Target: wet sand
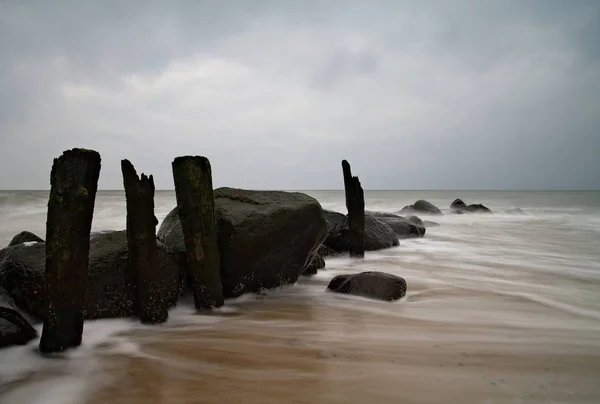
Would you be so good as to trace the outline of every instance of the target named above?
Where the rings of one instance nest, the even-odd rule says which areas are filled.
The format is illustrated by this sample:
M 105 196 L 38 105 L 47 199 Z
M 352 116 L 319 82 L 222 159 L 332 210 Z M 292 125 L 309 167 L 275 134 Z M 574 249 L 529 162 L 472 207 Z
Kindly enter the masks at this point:
M 140 343 L 140 355 L 105 355 L 102 367 L 113 379 L 89 398 L 88 403 L 310 403 L 516 403 L 600 403 L 600 353 L 597 342 L 589 332 L 566 336 L 560 330 L 539 332 L 527 327 L 470 326 L 413 319 L 334 306 L 314 306 L 307 302 L 285 303 L 264 301 L 246 308 L 244 312 L 202 329 L 174 329 L 158 333 L 142 333 L 134 336 Z

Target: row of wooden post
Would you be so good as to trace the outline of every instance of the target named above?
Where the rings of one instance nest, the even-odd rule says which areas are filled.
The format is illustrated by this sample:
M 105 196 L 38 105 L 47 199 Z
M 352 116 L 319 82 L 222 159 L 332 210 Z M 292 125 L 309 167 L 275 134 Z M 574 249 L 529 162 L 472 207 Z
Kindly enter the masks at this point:
M 81 345 L 82 340 L 91 226 L 101 165 L 100 155 L 96 151 L 83 149 L 70 149 L 54 160 L 51 173 L 51 187 L 47 214 L 45 279 L 47 311 L 39 346 L 41 352 L 47 354 L 59 352 Z M 193 292 L 196 309 L 204 311 L 224 305 L 220 273 L 220 261 L 215 216 L 211 166 L 207 158 L 199 156 L 182 156 L 174 159 L 172 167 L 178 211 L 184 237 L 188 274 Z M 138 175 L 132 163 L 123 159 L 121 165 L 126 198 L 128 254 L 136 292 L 134 307 L 143 323 L 161 323 L 168 319 L 168 308 L 160 297 L 160 275 L 156 232 L 157 220 L 154 214 L 154 201 L 155 189 L 153 176 Z M 350 233 L 350 256 L 364 257 L 364 194 L 358 178 L 352 176 L 349 164 L 345 159 L 342 163 Z
M 45 281 L 47 310 L 39 346 L 41 352 L 46 354 L 60 352 L 80 345 L 82 340 L 91 226 L 101 165 L 100 155 L 96 151 L 83 149 L 70 149 L 54 160 L 51 175 L 51 187 L 47 213 Z M 221 284 L 212 181 L 211 165 L 208 159 L 200 156 L 184 156 L 175 158 L 172 164 L 178 210 L 184 235 L 188 274 L 194 294 L 195 305 L 198 310 L 209 310 L 224 304 Z M 143 323 L 161 323 L 168 319 L 168 308 L 160 297 L 160 275 L 156 232 L 157 220 L 154 214 L 154 201 L 155 189 L 153 176 L 137 175 L 135 168 L 128 160 L 122 160 L 121 165 L 126 199 L 128 252 L 136 296 L 134 306 Z

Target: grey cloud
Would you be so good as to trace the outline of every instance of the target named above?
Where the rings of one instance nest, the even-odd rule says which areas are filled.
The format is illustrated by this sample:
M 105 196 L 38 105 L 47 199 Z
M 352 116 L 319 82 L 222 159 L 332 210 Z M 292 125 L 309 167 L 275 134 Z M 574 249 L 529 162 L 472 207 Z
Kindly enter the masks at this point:
M 349 158 L 366 188 L 600 188 L 600 166 L 592 150 L 598 150 L 600 131 L 600 54 L 597 40 L 600 23 L 600 3 L 593 1 L 570 2 L 549 0 L 508 1 L 316 1 L 298 2 L 274 1 L 55 1 L 0 2 L 0 188 L 47 188 L 51 159 L 67 148 L 78 146 L 96 148 L 104 156 L 100 187 L 121 188 L 119 160 L 128 157 L 140 171 L 154 174 L 158 188 L 173 188 L 169 162 L 178 154 L 205 154 L 212 159 L 215 184 L 255 188 L 340 188 L 340 159 Z

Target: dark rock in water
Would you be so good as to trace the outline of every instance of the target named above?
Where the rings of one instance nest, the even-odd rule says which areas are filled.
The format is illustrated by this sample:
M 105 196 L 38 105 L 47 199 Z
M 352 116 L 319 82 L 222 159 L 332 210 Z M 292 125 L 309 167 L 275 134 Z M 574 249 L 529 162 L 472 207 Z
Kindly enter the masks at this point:
M 485 206 L 481 204 L 472 204 L 463 209 L 463 211 L 470 213 L 482 213 L 491 214 L 492 212 L 490 209 Z
M 325 261 L 320 255 L 316 254 L 313 257 L 313 258 L 306 268 L 305 269 L 303 273 L 303 275 L 315 275 L 318 271 L 319 269 L 323 269 L 326 265 Z
M 439 227 L 440 225 L 439 223 L 431 221 L 425 220 L 424 219 L 423 224 L 426 227 L 424 228 L 435 227 Z
M 505 212 L 506 214 L 517 215 L 526 215 L 526 213 L 522 210 L 519 208 L 512 208 L 514 209 L 510 209 Z
M 411 220 L 398 215 L 386 212 L 370 212 L 368 213 L 378 220 L 388 225 L 395 232 L 396 236 L 400 238 L 423 237 L 426 230 L 422 223 L 420 224 Z M 420 219 L 414 216 L 416 219 Z
M 220 270 L 224 297 L 236 297 L 249 292 L 255 292 L 296 282 L 310 262 L 327 234 L 327 224 L 321 207 L 317 200 L 303 193 L 275 191 L 253 191 L 229 188 L 219 188 L 214 191 L 216 220 L 220 252 Z M 170 247 L 182 253 L 185 249 L 183 235 L 176 207 L 164 220 L 157 234 L 158 239 Z
M 392 228 L 369 214 L 365 213 L 365 251 L 373 251 L 388 248 L 399 245 L 398 238 Z M 336 212 L 325 210 L 325 214 L 329 227 L 329 232 L 326 239 L 323 244 L 331 249 L 340 253 L 348 251 L 350 247 L 348 221 L 346 215 Z
M 104 232 L 91 239 L 84 315 L 86 319 L 125 317 L 137 314 L 134 306 L 135 296 L 134 284 L 128 258 L 126 231 Z M 0 283 L 14 299 L 18 307 L 38 318 L 43 320 L 45 316 L 44 291 L 45 243 L 38 243 L 30 246 L 20 245 L 6 248 L 0 251 Z M 169 307 L 176 304 L 184 284 L 185 268 L 178 255 L 162 244 L 158 242 L 158 255 L 161 274 L 160 293 L 157 298 L 164 299 Z
M 369 271 L 356 274 L 344 275 L 339 275 L 333 278 L 328 285 L 328 289 L 338 293 L 349 294 L 385 301 L 391 301 L 399 299 L 405 296 L 407 288 L 406 280 L 398 276 L 382 272 Z
M 13 300 L 3 288 L 0 288 L 0 348 L 16 345 L 23 345 L 34 339 L 38 336 L 37 332 L 29 323 L 15 308 Z
M 340 253 L 327 246 L 323 244 L 318 248 L 317 254 L 322 257 L 327 257 L 339 255 Z
M 22 231 L 13 237 L 8 246 L 12 246 L 21 244 L 27 242 L 44 242 L 44 240 L 39 237 L 33 233 L 32 233 L 28 231 Z
M 481 204 L 476 204 L 466 205 L 466 203 L 460 199 L 457 199 L 452 202 L 450 206 L 451 210 L 451 213 L 457 214 L 472 213 L 486 213 L 490 214 L 493 212 L 488 208 Z
M 407 217 L 408 220 L 416 225 L 424 227 L 424 224 L 422 220 L 417 216 L 413 216 L 415 215 Z
M 424 200 L 418 200 L 412 205 L 405 206 L 399 213 L 404 214 L 411 214 L 416 213 L 434 215 L 443 215 L 439 208 L 438 208 L 429 202 Z
M 459 210 L 463 209 L 467 207 L 466 203 L 462 200 L 462 199 L 458 198 L 451 203 L 450 208 Z

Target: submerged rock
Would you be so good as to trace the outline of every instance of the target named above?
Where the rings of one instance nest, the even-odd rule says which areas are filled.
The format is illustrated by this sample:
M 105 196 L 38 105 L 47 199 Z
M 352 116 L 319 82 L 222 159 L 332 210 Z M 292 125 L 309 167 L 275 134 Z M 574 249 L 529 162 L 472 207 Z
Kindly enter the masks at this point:
M 132 270 L 129 264 L 126 231 L 113 231 L 100 234 L 91 239 L 84 314 L 86 319 L 125 317 L 137 314 L 137 310 L 134 306 L 135 292 Z M 13 298 L 18 307 L 42 320 L 45 318 L 44 287 L 45 243 L 39 243 L 28 246 L 23 244 L 6 248 L 0 251 L 0 286 L 4 287 Z M 185 268 L 178 255 L 159 242 L 158 247 L 159 266 L 162 278 L 160 293 L 156 298 L 164 299 L 168 307 L 175 305 L 183 287 Z
M 33 233 L 32 233 L 28 231 L 22 231 L 13 237 L 8 246 L 12 246 L 17 245 L 28 242 L 44 242 L 44 240 Z
M 407 205 L 398 213 L 403 214 L 412 214 L 416 213 L 434 215 L 444 215 L 439 208 L 429 202 L 425 200 L 418 200 L 412 205 Z
M 370 212 L 368 213 L 378 220 L 388 225 L 395 232 L 396 236 L 400 238 L 423 237 L 425 233 L 426 229 L 422 222 L 419 223 L 420 219 L 415 216 L 410 216 L 419 220 L 415 221 L 392 213 L 384 212 Z
M 316 253 L 313 257 L 313 258 L 309 264 L 305 269 L 303 273 L 303 275 L 308 275 L 306 276 L 315 275 L 318 271 L 320 269 L 321 269 L 325 268 L 326 264 L 324 258 L 317 254 Z
M 513 208 L 511 209 L 510 209 L 505 212 L 506 214 L 517 215 L 526 215 L 526 213 L 524 211 L 519 208 Z
M 221 278 L 224 297 L 236 297 L 249 292 L 255 292 L 296 282 L 305 270 L 310 265 L 317 250 L 327 235 L 327 224 L 321 207 L 317 200 L 303 193 L 276 191 L 253 191 L 230 188 L 219 188 L 214 191 L 216 219 L 221 261 Z M 183 234 L 176 207 L 166 216 L 156 236 L 171 248 L 181 252 L 185 251 Z
M 338 293 L 355 295 L 385 301 L 393 301 L 401 298 L 406 295 L 407 286 L 406 281 L 402 278 L 398 276 L 382 272 L 371 271 L 356 274 L 342 275 L 335 276 L 330 282 L 327 288 Z
M 38 336 L 37 332 L 21 314 L 16 309 L 13 300 L 3 288 L 0 288 L 0 348 L 16 345 L 23 345 L 34 339 Z
M 392 228 L 387 224 L 380 221 L 376 218 L 365 212 L 365 251 L 372 251 L 384 249 L 399 245 L 398 238 Z M 325 210 L 325 215 L 329 228 L 328 234 L 323 244 L 333 250 L 339 253 L 349 251 L 350 246 L 348 220 L 347 216 L 341 213 Z

